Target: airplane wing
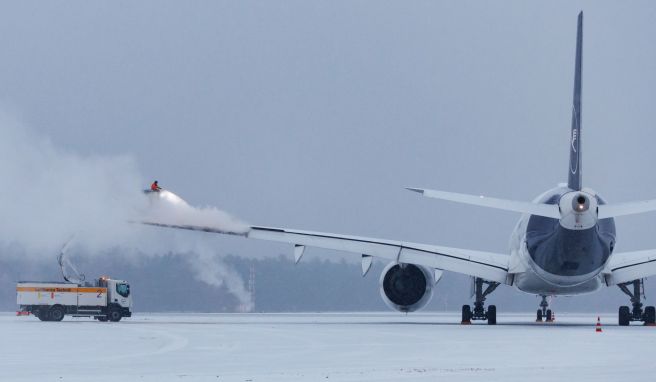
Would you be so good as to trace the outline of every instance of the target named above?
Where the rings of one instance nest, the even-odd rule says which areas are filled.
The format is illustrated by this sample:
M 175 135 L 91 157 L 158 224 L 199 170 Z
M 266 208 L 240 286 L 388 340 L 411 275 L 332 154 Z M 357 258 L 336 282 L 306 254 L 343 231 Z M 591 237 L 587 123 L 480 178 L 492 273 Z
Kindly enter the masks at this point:
M 606 269 L 605 281 L 608 286 L 615 285 L 651 276 L 656 275 L 656 249 L 648 250 L 613 254 Z
M 471 250 L 405 242 L 318 232 L 253 226 L 244 233 L 236 233 L 206 226 L 168 224 L 150 221 L 141 221 L 146 225 L 241 236 L 249 238 L 294 244 L 295 261 L 299 261 L 304 252 L 306 246 L 330 249 L 352 253 L 362 257 L 364 275 L 371 264 L 371 257 L 377 257 L 385 260 L 420 265 L 431 268 L 450 271 L 501 283 L 507 282 L 509 256 L 501 254 Z

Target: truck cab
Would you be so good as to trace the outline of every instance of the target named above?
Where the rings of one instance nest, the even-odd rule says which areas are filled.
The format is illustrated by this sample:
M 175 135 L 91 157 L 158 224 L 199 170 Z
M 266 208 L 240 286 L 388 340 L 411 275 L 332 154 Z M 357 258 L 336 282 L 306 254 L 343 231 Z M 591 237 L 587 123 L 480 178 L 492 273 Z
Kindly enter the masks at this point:
M 132 299 L 130 285 L 127 281 L 121 280 L 116 280 L 103 276 L 98 279 L 98 286 L 103 287 L 107 289 L 107 311 L 104 318 L 101 314 L 101 316 L 94 316 L 94 318 L 103 321 L 118 321 L 123 317 L 131 317 Z

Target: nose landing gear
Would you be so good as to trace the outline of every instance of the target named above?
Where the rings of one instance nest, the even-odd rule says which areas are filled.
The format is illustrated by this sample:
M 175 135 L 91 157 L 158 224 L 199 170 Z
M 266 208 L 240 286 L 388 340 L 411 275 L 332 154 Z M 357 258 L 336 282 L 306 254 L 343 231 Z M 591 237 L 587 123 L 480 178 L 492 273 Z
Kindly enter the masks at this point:
M 542 299 L 540 305 L 540 309 L 537 310 L 537 315 L 536 322 L 543 322 L 543 320 L 547 322 L 553 322 L 553 313 L 551 309 L 548 309 L 549 305 L 549 303 L 546 295 L 541 295 Z
M 486 311 L 484 307 L 486 296 L 493 292 L 498 287 L 499 283 L 484 280 L 480 278 L 474 278 L 473 282 L 475 299 L 473 312 L 470 305 L 463 305 L 462 310 L 462 324 L 471 324 L 471 320 L 487 320 L 489 325 L 496 325 L 496 305 L 490 305 Z M 484 283 L 487 287 L 483 290 Z
M 618 285 L 622 292 L 629 296 L 632 304 L 632 310 L 627 306 L 622 306 L 619 308 L 618 319 L 619 326 L 628 326 L 631 321 L 640 321 L 644 323 L 644 325 L 656 325 L 656 308 L 653 306 L 648 306 L 642 309 L 641 297 L 644 298 L 644 281 L 640 279 Z M 633 290 L 629 289 L 631 285 Z

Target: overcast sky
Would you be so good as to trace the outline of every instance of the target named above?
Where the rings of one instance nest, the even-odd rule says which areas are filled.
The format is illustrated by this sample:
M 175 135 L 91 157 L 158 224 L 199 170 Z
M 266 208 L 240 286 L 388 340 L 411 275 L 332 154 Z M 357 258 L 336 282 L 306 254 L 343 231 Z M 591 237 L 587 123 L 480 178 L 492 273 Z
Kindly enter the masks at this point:
M 3 2 L 0 20 L 0 108 L 67 149 L 86 155 L 133 155 L 144 177 L 144 188 L 153 178 L 196 205 L 216 205 L 254 224 L 347 233 L 501 252 L 507 252 L 509 235 L 519 215 L 429 200 L 404 190 L 405 185 L 528 200 L 566 179 L 577 12 L 584 9 L 583 119 L 584 185 L 595 189 L 612 202 L 656 197 L 654 134 L 656 115 L 656 2 L 506 1 L 196 1 L 192 2 L 132 1 Z M 655 214 L 618 219 L 618 251 L 656 247 L 653 231 Z M 212 238 L 237 254 L 288 246 Z

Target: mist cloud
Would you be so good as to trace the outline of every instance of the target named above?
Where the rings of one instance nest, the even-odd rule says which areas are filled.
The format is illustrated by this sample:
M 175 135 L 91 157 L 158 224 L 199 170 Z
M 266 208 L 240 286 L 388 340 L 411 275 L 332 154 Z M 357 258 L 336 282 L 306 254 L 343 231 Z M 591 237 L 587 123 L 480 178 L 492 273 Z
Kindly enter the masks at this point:
M 144 215 L 171 223 L 211 226 L 234 232 L 245 232 L 249 227 L 223 211 L 213 207 L 197 208 L 191 206 L 173 193 L 163 192 L 155 197 L 146 195 L 141 190 L 150 183 L 141 175 L 135 162 L 130 156 L 84 156 L 58 147 L 47 138 L 38 134 L 5 114 L 0 114 L 0 241 L 4 256 L 23 256 L 57 266 L 56 259 L 62 244 L 74 237 L 69 250 L 77 255 L 93 256 L 103 253 L 120 253 L 127 256 L 154 256 L 171 253 L 187 256 L 197 279 L 214 286 L 224 286 L 236 296 L 244 306 L 250 306 L 250 298 L 239 275 L 232 269 L 222 262 L 217 250 L 201 243 L 202 238 L 197 235 L 147 227 L 129 222 Z

